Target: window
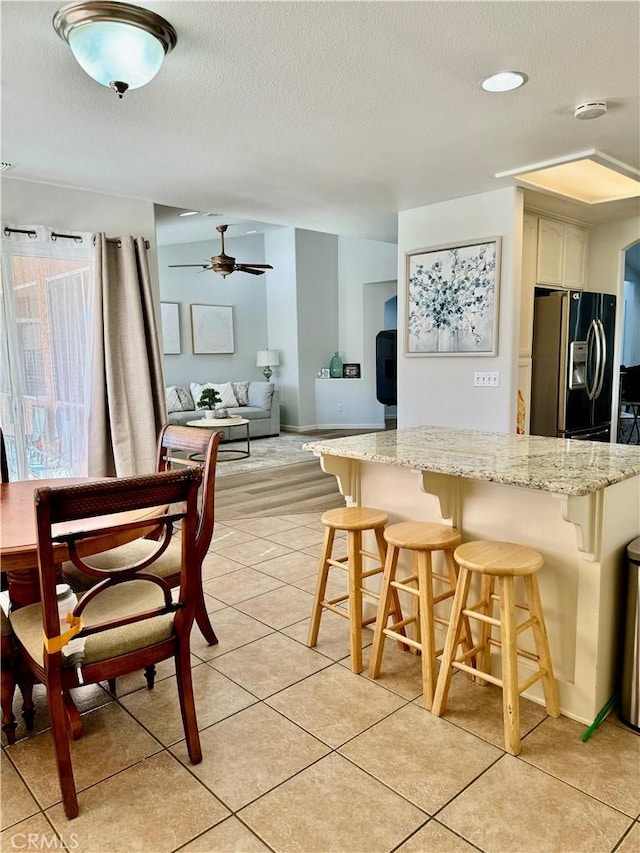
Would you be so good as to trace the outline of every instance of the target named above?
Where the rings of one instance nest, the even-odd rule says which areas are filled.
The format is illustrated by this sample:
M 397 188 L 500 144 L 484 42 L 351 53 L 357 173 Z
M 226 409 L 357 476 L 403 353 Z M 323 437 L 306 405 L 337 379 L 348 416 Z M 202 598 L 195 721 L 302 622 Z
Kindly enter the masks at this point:
M 93 270 L 90 234 L 82 235 L 81 242 L 52 240 L 46 229 L 38 228 L 29 232 L 36 237 L 10 232 L 3 241 L 2 278 L 0 307 L 0 422 L 5 438 L 11 479 L 82 476 L 87 474 L 87 436 L 90 352 L 91 286 Z

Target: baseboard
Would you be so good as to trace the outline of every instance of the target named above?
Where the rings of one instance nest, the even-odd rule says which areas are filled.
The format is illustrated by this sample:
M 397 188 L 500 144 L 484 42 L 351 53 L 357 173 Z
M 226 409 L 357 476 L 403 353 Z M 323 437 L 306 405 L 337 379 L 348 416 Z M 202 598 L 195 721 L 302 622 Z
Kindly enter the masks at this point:
M 332 429 L 339 430 L 359 430 L 384 431 L 385 427 L 378 423 L 374 424 L 353 423 L 345 423 L 327 424 L 326 423 L 313 425 L 297 426 L 281 424 L 281 431 L 299 434 L 303 434 L 323 430 L 328 430 Z

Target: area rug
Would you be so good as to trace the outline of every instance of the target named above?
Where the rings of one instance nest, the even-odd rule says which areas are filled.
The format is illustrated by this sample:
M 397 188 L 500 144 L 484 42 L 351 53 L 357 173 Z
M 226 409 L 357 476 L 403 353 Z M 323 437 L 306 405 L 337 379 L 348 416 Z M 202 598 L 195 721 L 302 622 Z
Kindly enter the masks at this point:
M 250 443 L 250 457 L 244 458 L 227 460 L 228 455 L 223 451 L 233 449 L 242 450 L 246 449 L 246 442 L 242 440 L 223 443 L 220 447 L 220 454 L 216 474 L 217 478 L 225 477 L 242 473 L 252 473 L 260 470 L 309 461 L 316 458 L 311 452 L 302 450 L 302 445 L 314 439 L 301 434 L 282 433 L 278 436 L 252 439 Z

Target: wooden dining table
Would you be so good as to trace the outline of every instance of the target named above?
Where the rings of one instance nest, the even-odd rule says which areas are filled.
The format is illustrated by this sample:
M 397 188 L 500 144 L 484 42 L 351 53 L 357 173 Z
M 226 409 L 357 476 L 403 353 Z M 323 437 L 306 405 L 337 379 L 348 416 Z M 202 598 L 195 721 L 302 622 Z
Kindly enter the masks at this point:
M 7 576 L 11 606 L 15 609 L 40 600 L 37 552 L 36 522 L 34 508 L 34 492 L 39 488 L 79 485 L 94 481 L 101 478 L 56 478 L 20 481 L 0 484 L 0 568 Z M 157 506 L 130 512 L 111 514 L 64 524 L 64 532 L 105 528 L 113 525 L 142 520 L 147 516 L 151 518 L 159 515 Z M 130 531 L 111 533 L 85 539 L 78 547 L 78 552 L 82 557 L 112 549 L 146 533 L 143 528 Z M 61 543 L 54 546 L 54 554 L 60 564 L 69 559 L 66 546 Z
M 19 481 L 0 484 L 0 570 L 6 577 L 11 608 L 16 609 L 40 601 L 36 522 L 34 507 L 34 494 L 36 489 L 86 484 L 101 478 L 56 478 Z M 158 517 L 158 506 L 133 511 L 111 514 L 81 520 L 60 526 L 58 533 L 108 528 L 112 525 Z M 84 539 L 77 549 L 79 554 L 84 557 L 114 548 L 153 530 L 154 525 L 150 524 L 149 529 L 139 528 L 132 531 L 118 531 Z M 5 719 L 11 706 L 16 684 L 15 672 L 12 680 L 5 671 L 7 664 L 3 661 L 3 675 L 0 694 L 3 713 L 3 729 L 7 730 Z M 81 730 L 79 718 L 70 698 L 67 704 L 71 734 L 76 738 Z M 55 559 L 61 564 L 70 558 L 66 547 L 63 543 L 54 546 Z M 25 719 L 29 725 L 28 713 L 30 708 L 24 708 Z

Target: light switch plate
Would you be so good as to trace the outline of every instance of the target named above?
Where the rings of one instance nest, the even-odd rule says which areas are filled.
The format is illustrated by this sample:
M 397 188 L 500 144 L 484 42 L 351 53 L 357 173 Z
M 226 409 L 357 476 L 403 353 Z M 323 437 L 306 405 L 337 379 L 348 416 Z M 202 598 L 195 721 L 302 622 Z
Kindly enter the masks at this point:
M 476 371 L 474 374 L 474 386 L 479 387 L 499 387 L 499 371 Z

